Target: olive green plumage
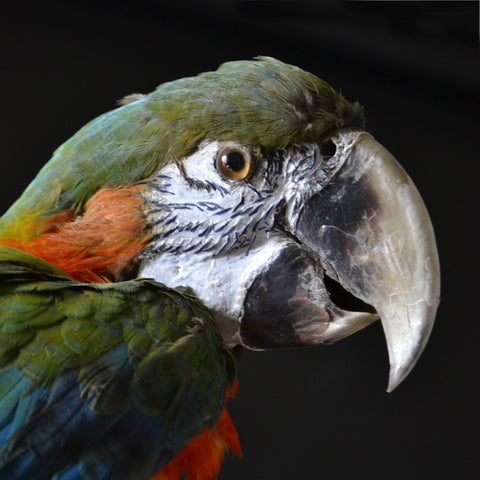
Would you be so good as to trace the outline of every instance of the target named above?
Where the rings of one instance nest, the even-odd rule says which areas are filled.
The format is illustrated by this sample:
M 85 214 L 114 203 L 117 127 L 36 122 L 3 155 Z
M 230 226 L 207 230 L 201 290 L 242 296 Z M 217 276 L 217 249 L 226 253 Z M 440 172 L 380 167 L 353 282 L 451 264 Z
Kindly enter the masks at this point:
M 101 187 L 114 187 L 133 184 L 147 178 L 169 161 L 189 155 L 202 139 L 233 140 L 256 148 L 263 147 L 276 149 L 297 143 L 314 141 L 330 129 L 345 126 L 361 126 L 364 122 L 362 109 L 356 102 L 353 106 L 324 81 L 298 68 L 267 57 L 260 57 L 253 61 L 237 61 L 224 64 L 217 70 L 163 84 L 143 98 L 97 118 L 85 126 L 55 152 L 54 156 L 24 193 L 3 218 L 3 229 L 12 228 L 12 223 L 26 214 L 32 217 L 47 216 L 60 209 L 68 208 L 79 212 L 89 197 Z

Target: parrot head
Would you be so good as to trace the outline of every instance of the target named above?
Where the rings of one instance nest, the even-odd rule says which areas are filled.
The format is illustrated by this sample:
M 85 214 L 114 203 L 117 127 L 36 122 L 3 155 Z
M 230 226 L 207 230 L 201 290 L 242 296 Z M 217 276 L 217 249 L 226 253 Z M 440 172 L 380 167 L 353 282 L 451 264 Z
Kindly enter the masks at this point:
M 364 131 L 363 109 L 357 104 L 351 104 L 325 82 L 301 69 L 267 57 L 224 64 L 216 71 L 164 84 L 150 94 L 130 97 L 123 106 L 92 121 L 61 147 L 20 199 L 4 216 L 4 230 L 23 228 L 23 237 L 40 238 L 38 218 L 71 219 L 85 218 L 97 191 L 107 188 L 119 190 L 138 186 L 142 241 L 112 277 L 126 279 L 135 276 L 154 279 L 170 287 L 183 287 L 200 299 L 212 313 L 228 347 L 240 346 L 257 350 L 330 343 L 347 336 L 380 319 L 385 333 L 391 365 L 389 391 L 396 387 L 411 370 L 427 342 L 434 321 L 439 297 L 439 265 L 433 230 L 425 207 L 412 181 L 389 152 Z M 110 217 L 112 228 L 127 231 L 122 214 Z M 37 219 L 34 227 L 26 228 L 26 213 Z M 96 232 L 100 244 L 108 232 Z M 340 300 L 343 293 L 353 301 Z M 98 273 L 109 276 L 107 267 Z

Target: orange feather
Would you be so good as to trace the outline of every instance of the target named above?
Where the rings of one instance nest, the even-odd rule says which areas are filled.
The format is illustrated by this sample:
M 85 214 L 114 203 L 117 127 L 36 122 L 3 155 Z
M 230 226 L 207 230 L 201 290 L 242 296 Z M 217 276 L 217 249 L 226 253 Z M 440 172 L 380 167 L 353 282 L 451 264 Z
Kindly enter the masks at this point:
M 144 232 L 144 217 L 142 208 L 144 203 L 141 193 L 145 187 L 137 185 L 132 187 L 116 189 L 103 188 L 93 195 L 86 204 L 84 214 L 72 219 L 73 213 L 67 209 L 48 218 L 43 222 L 40 235 L 32 239 L 23 242 L 19 239 L 2 239 L 3 244 L 15 247 L 33 254 L 58 267 L 77 280 L 87 282 L 104 282 L 117 277 L 140 252 L 148 238 Z
M 191 439 L 175 457 L 149 480 L 179 480 L 183 474 L 186 480 L 211 480 L 217 477 L 222 462 L 227 451 L 232 450 L 236 455 L 241 456 L 242 452 L 236 430 L 227 411 L 224 407 L 217 423 L 213 428 L 207 427 L 199 434 Z M 235 385 L 231 388 L 227 388 L 226 399 L 235 396 L 238 386 L 238 381 L 235 381 Z

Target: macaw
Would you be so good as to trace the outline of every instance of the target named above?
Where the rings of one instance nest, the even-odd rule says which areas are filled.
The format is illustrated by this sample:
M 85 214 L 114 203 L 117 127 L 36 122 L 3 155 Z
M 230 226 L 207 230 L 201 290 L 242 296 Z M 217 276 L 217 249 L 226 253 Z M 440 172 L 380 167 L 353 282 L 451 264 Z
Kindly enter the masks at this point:
M 235 347 L 259 350 L 332 343 L 380 319 L 385 333 L 391 366 L 388 390 L 394 389 L 411 370 L 429 338 L 439 300 L 439 265 L 433 230 L 425 207 L 412 181 L 390 153 L 365 132 L 362 106 L 350 103 L 322 79 L 269 57 L 225 63 L 215 71 L 162 84 L 153 93 L 129 95 L 116 109 L 91 121 L 61 146 L 0 221 L 0 479 L 167 480 L 209 480 L 217 476 L 225 451 L 241 452 L 238 437 L 224 404 L 237 390 Z M 356 298 L 351 309 L 330 293 L 336 289 Z

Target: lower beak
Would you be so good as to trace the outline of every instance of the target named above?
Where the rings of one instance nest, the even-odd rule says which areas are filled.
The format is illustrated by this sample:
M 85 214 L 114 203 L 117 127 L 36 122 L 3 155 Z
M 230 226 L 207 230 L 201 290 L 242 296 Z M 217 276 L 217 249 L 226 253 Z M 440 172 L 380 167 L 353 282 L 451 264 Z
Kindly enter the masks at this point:
M 388 391 L 392 391 L 410 372 L 427 343 L 433 324 L 439 301 L 440 279 L 438 256 L 433 230 L 428 213 L 414 184 L 392 155 L 368 134 L 360 131 L 342 168 L 323 190 L 309 200 L 299 218 L 296 230 L 299 239 L 317 254 L 327 275 L 341 284 L 343 288 L 364 302 L 374 307 L 380 317 L 386 338 L 390 362 L 390 374 Z

